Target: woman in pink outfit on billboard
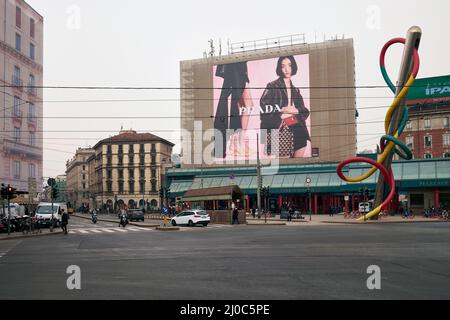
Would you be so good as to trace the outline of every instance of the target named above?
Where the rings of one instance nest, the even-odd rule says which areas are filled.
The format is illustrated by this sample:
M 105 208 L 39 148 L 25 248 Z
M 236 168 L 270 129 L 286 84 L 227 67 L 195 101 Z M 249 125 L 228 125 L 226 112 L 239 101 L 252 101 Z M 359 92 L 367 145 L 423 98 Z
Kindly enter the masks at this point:
M 299 89 L 294 86 L 291 79 L 297 73 L 298 69 L 297 64 L 293 56 L 279 57 L 277 65 L 276 72 L 279 78 L 267 84 L 260 100 L 261 113 L 260 115 L 262 135 L 262 141 L 266 141 L 266 146 L 265 151 L 268 156 L 272 155 L 280 157 L 297 158 L 304 157 L 305 153 L 310 147 L 311 138 L 307 127 L 306 122 L 310 114 L 309 110 L 305 107 L 304 102 Z

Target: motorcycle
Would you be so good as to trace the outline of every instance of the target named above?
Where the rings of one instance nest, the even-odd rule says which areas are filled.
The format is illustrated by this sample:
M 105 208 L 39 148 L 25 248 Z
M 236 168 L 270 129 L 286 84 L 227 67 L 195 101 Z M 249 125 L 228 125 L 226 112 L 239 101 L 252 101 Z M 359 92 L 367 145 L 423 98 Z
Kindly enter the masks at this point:
M 97 222 L 97 217 L 98 216 L 94 215 L 92 217 L 92 221 L 95 225 Z
M 121 226 L 125 228 L 125 227 L 128 223 L 128 218 L 126 214 L 122 214 L 120 218 L 119 227 Z

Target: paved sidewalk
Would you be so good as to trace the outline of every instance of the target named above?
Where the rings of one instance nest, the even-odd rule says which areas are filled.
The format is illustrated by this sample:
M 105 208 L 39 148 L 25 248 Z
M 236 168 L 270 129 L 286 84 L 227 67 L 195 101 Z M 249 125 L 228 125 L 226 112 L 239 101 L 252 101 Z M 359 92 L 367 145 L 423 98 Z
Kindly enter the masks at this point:
M 43 236 L 62 235 L 63 235 L 63 232 L 61 228 L 55 228 L 51 233 L 49 228 L 41 228 L 41 232 L 39 233 L 27 233 L 23 234 L 22 232 L 14 232 L 9 235 L 6 233 L 1 233 L 0 236 L 0 241 L 3 240 L 21 239 L 24 238 L 34 238 Z
M 377 220 L 371 220 L 364 222 L 360 222 L 355 219 L 345 218 L 343 214 L 338 214 L 333 216 L 325 215 L 311 215 L 311 220 L 309 214 L 303 214 L 304 219 L 292 219 L 292 222 L 287 222 L 287 219 L 280 219 L 279 215 L 267 219 L 268 222 L 286 222 L 287 225 L 313 225 L 336 224 L 360 224 L 369 223 L 373 224 L 386 223 L 427 223 L 450 222 L 450 220 L 435 219 L 425 218 L 421 216 L 412 218 L 408 218 L 406 219 L 398 215 L 394 216 L 389 216 L 381 218 Z M 251 224 L 256 223 L 260 224 L 264 224 L 264 216 L 260 219 L 250 216 L 246 218 L 248 223 Z

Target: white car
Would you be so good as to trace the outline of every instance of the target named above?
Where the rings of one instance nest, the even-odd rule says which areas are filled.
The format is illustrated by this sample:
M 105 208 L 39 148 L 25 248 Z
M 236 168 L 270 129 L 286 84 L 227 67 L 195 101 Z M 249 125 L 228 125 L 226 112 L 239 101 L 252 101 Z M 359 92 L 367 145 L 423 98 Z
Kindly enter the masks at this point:
M 210 217 L 206 211 L 202 210 L 187 210 L 180 213 L 176 216 L 172 218 L 171 222 L 173 226 L 180 225 L 186 225 L 193 226 L 197 224 L 200 224 L 206 227 L 210 221 Z

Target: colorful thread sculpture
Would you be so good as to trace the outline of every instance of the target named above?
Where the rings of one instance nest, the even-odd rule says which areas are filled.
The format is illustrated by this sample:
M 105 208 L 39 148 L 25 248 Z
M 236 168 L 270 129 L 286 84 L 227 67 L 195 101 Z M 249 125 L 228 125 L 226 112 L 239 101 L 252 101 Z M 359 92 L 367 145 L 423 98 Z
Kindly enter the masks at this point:
M 404 108 L 401 122 L 398 129 L 393 136 L 388 134 L 393 113 L 400 105 L 402 100 L 406 97 L 411 86 L 413 85 L 418 73 L 420 64 L 419 53 L 415 48 L 413 58 L 413 69 L 409 78 L 405 85 L 399 93 L 386 113 L 385 122 L 385 129 L 386 135 L 383 135 L 380 140 L 381 153 L 378 157 L 377 162 L 371 159 L 360 157 L 351 158 L 339 164 L 337 168 L 337 174 L 342 180 L 353 183 L 360 182 L 370 177 L 378 170 L 383 174 L 385 180 L 389 186 L 390 190 L 389 194 L 384 201 L 370 212 L 357 220 L 364 221 L 373 217 L 379 214 L 381 210 L 387 206 L 395 195 L 395 181 L 392 168 L 386 169 L 383 165 L 389 154 L 395 153 L 405 160 L 410 160 L 413 156 L 409 149 L 399 138 L 406 126 L 408 119 L 408 108 Z M 383 48 L 380 55 L 380 66 L 383 77 L 385 81 L 393 93 L 396 94 L 396 88 L 388 76 L 385 65 L 385 56 L 388 48 L 394 44 L 399 43 L 405 44 L 406 39 L 402 38 L 394 38 L 386 43 Z M 342 172 L 344 167 L 351 163 L 359 163 L 361 162 L 371 164 L 373 167 L 363 175 L 358 177 L 347 177 Z M 397 145 L 403 152 L 396 147 Z

